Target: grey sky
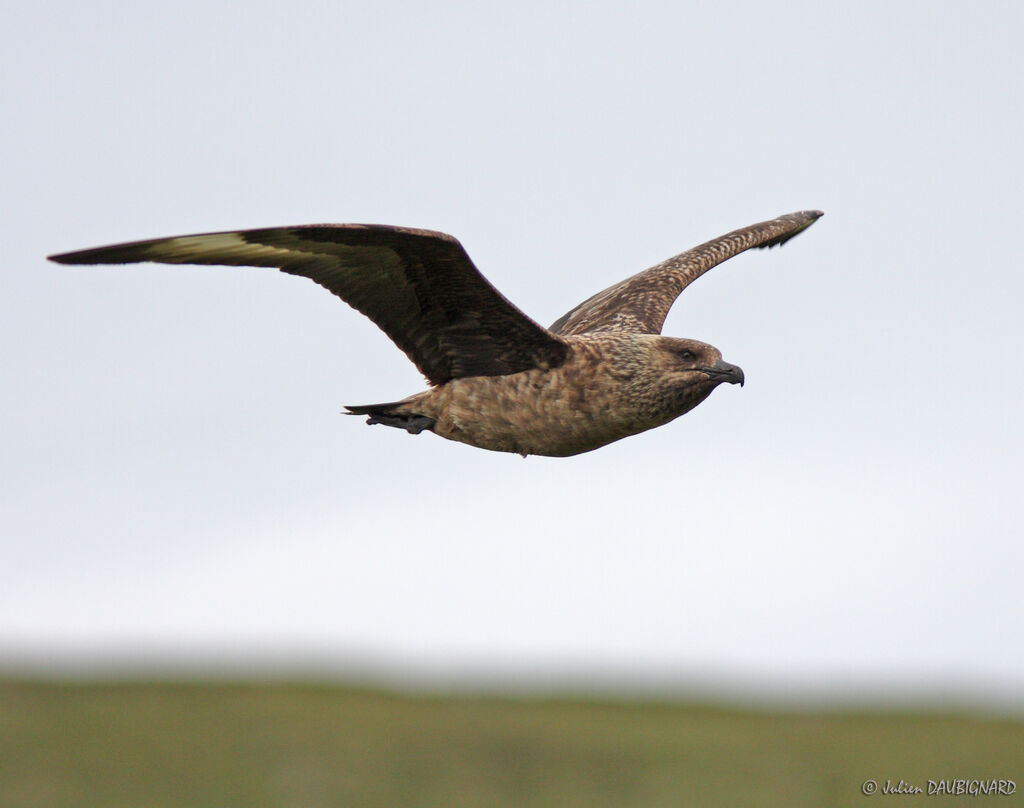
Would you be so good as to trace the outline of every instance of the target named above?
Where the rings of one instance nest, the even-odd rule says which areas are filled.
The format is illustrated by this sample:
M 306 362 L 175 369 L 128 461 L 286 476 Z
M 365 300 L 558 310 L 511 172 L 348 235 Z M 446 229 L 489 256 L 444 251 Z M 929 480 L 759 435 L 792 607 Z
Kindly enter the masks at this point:
M 0 455 L 0 654 L 81 664 L 154 653 L 166 659 L 250 656 L 378 663 L 393 672 L 491 670 L 512 677 L 564 669 L 667 680 L 717 677 L 784 688 L 949 685 L 978 698 L 995 689 L 1024 704 L 1020 413 L 1023 280 L 1019 253 L 1024 13 L 1016 3 L 953 4 L 817 3 L 501 5 L 207 3 L 42 3 L 5 6 L 0 183 L 5 254 L 0 312 L 5 450 Z M 713 343 L 748 376 L 671 425 L 573 459 L 521 459 L 365 425 L 338 414 L 342 404 L 392 400 L 423 388 L 414 366 L 368 321 L 310 282 L 262 270 L 154 267 L 69 269 L 45 263 L 45 254 L 127 240 L 217 229 L 320 222 L 382 222 L 450 231 L 502 293 L 544 324 L 610 283 L 733 228 L 806 207 L 826 210 L 821 222 L 782 249 L 739 256 L 687 289 L 664 331 Z

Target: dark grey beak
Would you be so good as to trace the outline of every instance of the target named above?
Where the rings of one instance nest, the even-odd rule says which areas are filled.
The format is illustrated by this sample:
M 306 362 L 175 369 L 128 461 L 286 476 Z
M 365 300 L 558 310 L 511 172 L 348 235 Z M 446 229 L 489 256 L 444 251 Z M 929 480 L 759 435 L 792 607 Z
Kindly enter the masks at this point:
M 701 368 L 699 370 L 709 376 L 711 380 L 720 383 L 728 382 L 733 384 L 737 383 L 743 386 L 745 379 L 743 371 L 740 367 L 733 365 L 722 360 L 718 360 L 714 366 Z

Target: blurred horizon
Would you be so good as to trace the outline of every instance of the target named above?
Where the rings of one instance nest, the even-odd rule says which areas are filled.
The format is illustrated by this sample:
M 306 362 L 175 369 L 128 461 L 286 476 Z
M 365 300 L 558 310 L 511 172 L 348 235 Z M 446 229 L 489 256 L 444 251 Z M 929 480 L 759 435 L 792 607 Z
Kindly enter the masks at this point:
M 1024 706 L 1014 681 L 979 682 L 974 676 L 908 674 L 902 677 L 883 671 L 848 674 L 809 672 L 798 674 L 739 673 L 732 666 L 658 669 L 570 662 L 523 665 L 521 660 L 510 660 L 505 664 L 486 659 L 450 658 L 428 662 L 379 653 L 327 653 L 308 648 L 238 649 L 228 655 L 208 648 L 162 647 L 91 647 L 88 653 L 69 652 L 68 648 L 35 649 L 0 647 L 0 680 L 78 683 L 149 683 L 322 685 L 343 688 L 353 687 L 407 694 L 525 698 L 552 698 L 703 705 L 766 711 L 900 711 L 989 715 L 1024 721 Z

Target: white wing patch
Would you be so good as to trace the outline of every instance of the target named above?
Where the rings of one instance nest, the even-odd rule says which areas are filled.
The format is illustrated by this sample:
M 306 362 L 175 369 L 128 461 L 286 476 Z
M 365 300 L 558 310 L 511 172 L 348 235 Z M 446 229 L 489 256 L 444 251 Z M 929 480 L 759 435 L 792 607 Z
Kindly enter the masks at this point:
M 178 237 L 162 240 L 149 246 L 146 251 L 147 255 L 161 260 L 185 263 L 197 259 L 224 259 L 247 260 L 275 257 L 284 257 L 299 251 L 292 248 L 284 249 L 262 244 L 249 243 L 237 231 L 213 234 Z

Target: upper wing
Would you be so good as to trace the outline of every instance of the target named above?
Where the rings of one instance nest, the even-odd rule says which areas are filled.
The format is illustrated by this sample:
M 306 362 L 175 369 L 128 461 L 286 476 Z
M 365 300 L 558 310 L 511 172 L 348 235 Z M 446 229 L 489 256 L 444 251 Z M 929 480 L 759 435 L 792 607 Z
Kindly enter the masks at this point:
M 203 234 L 142 241 L 50 256 L 50 260 L 70 264 L 94 264 L 148 262 L 278 267 L 287 273 L 309 277 L 372 319 L 408 356 L 433 385 L 455 378 L 482 375 L 504 375 L 538 367 L 554 367 L 565 359 L 567 344 L 519 311 L 479 273 L 456 238 L 438 232 L 377 225 L 309 225 Z
M 741 252 L 754 247 L 763 248 L 782 244 L 808 227 L 823 214 L 819 211 L 801 211 L 742 228 L 707 242 L 610 287 L 586 300 L 553 323 L 550 328 L 553 333 L 565 336 L 590 332 L 629 332 L 658 334 L 673 303 L 686 286 L 711 268 Z

